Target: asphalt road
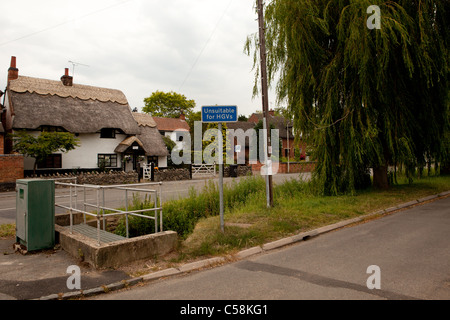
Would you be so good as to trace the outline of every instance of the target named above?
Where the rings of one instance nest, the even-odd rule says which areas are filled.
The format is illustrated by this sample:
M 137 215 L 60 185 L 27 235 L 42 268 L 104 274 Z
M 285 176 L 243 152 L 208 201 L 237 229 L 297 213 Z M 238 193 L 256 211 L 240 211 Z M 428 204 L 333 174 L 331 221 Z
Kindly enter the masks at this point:
M 162 187 L 162 193 L 163 201 L 180 198 L 188 196 L 190 188 L 200 191 L 209 181 L 219 182 L 217 177 L 210 179 L 196 179 L 184 181 L 175 181 L 163 182 Z M 5 192 L 0 194 L 0 224 L 11 224 L 16 222 L 16 192 Z M 125 207 L 125 195 L 124 191 L 116 190 L 105 190 L 105 206 L 111 208 Z M 280 183 L 288 179 L 299 178 L 299 174 L 278 174 L 273 176 L 274 183 Z M 97 204 L 97 195 L 95 190 L 88 190 L 86 194 L 87 202 L 93 204 Z M 56 188 L 56 196 L 67 196 L 70 194 L 68 188 L 60 189 Z M 77 204 L 80 210 L 83 206 L 83 192 L 79 189 Z M 56 203 L 68 206 L 71 200 L 67 197 L 57 199 Z M 239 177 L 237 178 L 224 178 L 224 184 L 234 181 L 238 182 L 246 177 Z M 60 208 L 56 208 L 56 214 L 64 213 L 66 210 Z M 303 174 L 303 179 L 308 179 L 310 174 Z M 155 189 L 154 186 L 142 187 L 148 189 Z M 133 200 L 131 192 L 128 196 L 129 200 Z M 144 197 L 144 193 L 141 192 L 139 196 Z M 100 194 L 101 202 L 104 195 Z
M 214 300 L 218 301 L 235 300 L 314 300 L 318 299 L 361 300 L 404 300 L 421 299 L 446 300 L 450 299 L 450 197 L 399 212 L 376 220 L 328 233 L 282 249 L 211 269 L 151 282 L 144 285 L 121 291 L 95 297 L 92 299 L 113 300 Z M 379 279 L 380 289 L 368 289 L 367 280 L 378 273 L 367 273 L 369 266 L 379 266 Z

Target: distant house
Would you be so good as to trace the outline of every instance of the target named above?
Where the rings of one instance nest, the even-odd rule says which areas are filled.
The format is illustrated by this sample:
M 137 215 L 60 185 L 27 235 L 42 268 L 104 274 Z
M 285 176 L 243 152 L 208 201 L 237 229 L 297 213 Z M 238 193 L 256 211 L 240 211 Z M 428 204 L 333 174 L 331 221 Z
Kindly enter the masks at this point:
M 256 124 L 252 122 L 242 121 L 227 123 L 227 130 L 234 130 L 235 135 L 233 136 L 230 135 L 228 138 L 230 139 L 234 138 L 234 146 L 235 146 L 234 150 L 230 150 L 234 153 L 234 164 L 250 164 L 250 147 L 254 147 L 258 156 L 257 144 L 257 141 L 251 141 L 249 136 L 245 136 L 245 141 L 238 141 L 238 138 L 236 138 L 236 130 L 241 130 L 244 134 L 252 131 L 247 130 L 253 130 Z M 239 163 L 238 158 L 245 159 L 245 163 Z M 240 144 L 244 142 L 245 145 Z M 251 144 L 252 143 L 255 145 L 251 146 Z M 256 160 L 255 158 L 251 160 Z
M 162 136 L 169 137 L 173 141 L 177 143 L 184 143 L 183 139 L 185 133 L 190 131 L 190 128 L 187 122 L 186 122 L 184 114 L 181 114 L 179 118 L 173 118 L 153 117 L 156 124 L 157 128 Z
M 5 120 L 7 133 L 23 130 L 37 135 L 43 131 L 71 132 L 80 140 L 80 146 L 67 153 L 57 153 L 50 156 L 44 161 L 38 164 L 38 170 L 96 169 L 100 167 L 119 170 L 125 168 L 126 158 L 131 159 L 133 167 L 128 169 L 135 169 L 139 157 L 163 156 L 164 152 L 159 149 L 154 155 L 148 144 L 141 141 L 138 137 L 142 132 L 142 127 L 133 116 L 127 100 L 124 94 L 118 90 L 75 84 L 67 69 L 59 81 L 20 76 L 13 57 L 11 67 L 8 71 L 8 83 L 6 91 L 5 106 L 7 110 Z M 25 158 L 25 170 L 32 170 L 34 160 Z M 6 149 L 11 150 L 12 145 L 8 145 Z
M 295 138 L 293 132 L 293 126 L 292 121 L 287 119 L 282 116 L 277 116 L 273 110 L 269 110 L 269 116 L 267 120 L 269 124 L 274 126 L 275 128 L 279 130 L 279 136 L 282 141 L 282 150 L 281 156 L 292 159 L 305 159 L 306 155 L 306 146 L 303 142 L 295 143 Z M 256 124 L 263 119 L 263 113 L 253 113 L 249 118 L 248 122 Z

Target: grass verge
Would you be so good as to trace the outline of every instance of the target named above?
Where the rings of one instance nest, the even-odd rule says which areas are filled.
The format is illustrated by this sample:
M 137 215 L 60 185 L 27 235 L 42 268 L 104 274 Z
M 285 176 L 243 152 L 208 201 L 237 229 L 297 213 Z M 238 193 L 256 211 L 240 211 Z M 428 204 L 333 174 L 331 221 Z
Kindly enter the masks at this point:
M 343 195 L 334 197 L 318 196 L 314 194 L 309 183 L 298 180 L 291 180 L 274 187 L 274 207 L 270 209 L 266 208 L 265 201 L 265 190 L 256 187 L 261 185 L 261 181 L 254 177 L 255 191 L 247 194 L 245 201 L 241 201 L 239 205 L 226 207 L 225 218 L 225 232 L 221 233 L 219 217 L 215 215 L 200 218 L 192 232 L 180 242 L 179 253 L 186 259 L 195 259 L 201 257 L 210 257 L 234 252 L 317 228 L 323 226 L 370 213 L 427 196 L 450 190 L 450 177 L 425 177 L 411 184 L 405 179 L 399 179 L 398 184 L 385 191 L 369 189 L 359 192 L 355 195 Z

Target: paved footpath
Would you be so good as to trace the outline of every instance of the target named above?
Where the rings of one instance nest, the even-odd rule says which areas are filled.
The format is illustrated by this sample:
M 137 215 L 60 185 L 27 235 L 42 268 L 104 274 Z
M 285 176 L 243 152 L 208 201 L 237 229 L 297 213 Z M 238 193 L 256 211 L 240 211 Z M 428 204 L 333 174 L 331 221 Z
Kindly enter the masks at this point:
M 55 250 L 47 250 L 32 254 L 23 255 L 14 252 L 13 248 L 14 240 L 0 240 L 0 300 L 13 300 L 38 299 L 43 296 L 47 296 L 53 294 L 68 292 L 66 283 L 69 276 L 67 273 L 67 268 L 72 265 L 80 265 L 78 260 L 74 258 L 61 249 Z M 97 271 L 87 266 L 81 265 L 82 289 L 88 289 L 124 280 L 131 279 L 125 272 L 112 270 L 106 271 Z

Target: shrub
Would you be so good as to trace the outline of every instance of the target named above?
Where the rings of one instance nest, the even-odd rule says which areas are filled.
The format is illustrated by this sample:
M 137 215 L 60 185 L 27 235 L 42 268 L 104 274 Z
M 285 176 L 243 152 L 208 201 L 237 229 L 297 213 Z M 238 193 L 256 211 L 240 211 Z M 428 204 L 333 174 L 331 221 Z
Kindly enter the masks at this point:
M 131 238 L 153 233 L 155 232 L 155 221 L 151 219 L 133 216 L 128 216 L 128 223 L 129 237 Z M 133 195 L 132 203 L 129 205 L 128 210 L 131 211 L 137 210 L 150 209 L 154 208 L 154 201 L 147 195 L 145 195 L 143 202 L 140 198 L 139 193 Z M 126 237 L 126 217 L 122 215 L 114 233 Z M 154 211 L 150 211 L 148 212 L 138 213 L 144 215 L 154 216 Z M 125 208 L 121 208 L 121 210 L 125 210 Z

